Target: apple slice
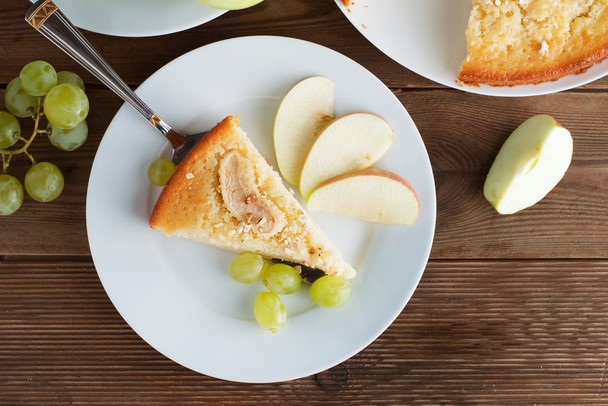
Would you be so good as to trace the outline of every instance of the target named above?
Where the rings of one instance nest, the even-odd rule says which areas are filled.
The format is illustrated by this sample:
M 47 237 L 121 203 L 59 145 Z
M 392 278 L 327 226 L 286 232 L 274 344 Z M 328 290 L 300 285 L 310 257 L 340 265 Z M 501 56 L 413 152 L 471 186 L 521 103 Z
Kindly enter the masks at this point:
M 274 146 L 279 170 L 284 179 L 292 185 L 297 186 L 304 161 L 322 126 L 326 125 L 333 117 L 334 111 L 334 98 L 335 84 L 328 78 L 316 76 L 305 79 L 294 86 L 283 98 L 277 112 L 274 125 Z
M 218 9 L 229 10 L 237 10 L 246 8 L 251 7 L 257 4 L 262 2 L 264 0 L 197 0 L 201 3 L 207 6 Z
M 310 150 L 302 168 L 299 185 L 302 196 L 306 199 L 318 185 L 327 180 L 352 171 L 369 167 L 382 157 L 391 145 L 394 138 L 393 131 L 385 120 L 375 114 L 367 113 L 351 113 L 337 118 L 330 122 L 319 135 Z
M 419 216 L 420 209 L 418 196 L 413 187 L 404 179 L 394 173 L 384 170 L 372 168 L 368 168 L 341 175 L 324 182 L 312 192 L 307 203 L 308 210 L 342 214 L 354 217 L 369 222 L 384 224 L 397 224 L 410 225 L 415 223 Z
M 563 177 L 571 162 L 573 150 L 573 140 L 569 131 L 563 127 L 552 117 L 548 115 L 536 115 L 523 122 L 505 141 L 488 173 L 483 190 L 485 197 L 500 214 L 512 214 L 531 206 L 537 203 L 553 189 Z

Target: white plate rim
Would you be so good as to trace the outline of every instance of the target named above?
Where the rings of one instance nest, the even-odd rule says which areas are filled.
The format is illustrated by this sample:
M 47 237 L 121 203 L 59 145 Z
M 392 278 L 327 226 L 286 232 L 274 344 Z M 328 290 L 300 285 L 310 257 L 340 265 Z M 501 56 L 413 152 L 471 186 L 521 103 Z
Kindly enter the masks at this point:
M 112 232 L 112 216 L 108 216 L 106 204 L 117 204 L 104 192 L 112 191 L 117 185 L 108 184 L 107 171 L 111 169 L 106 161 L 109 148 L 115 148 L 118 142 L 116 131 L 121 122 L 132 122 L 138 131 L 149 133 L 148 126 L 127 106 L 123 106 L 116 115 L 103 138 L 92 168 L 87 193 L 87 228 L 92 256 L 101 282 L 114 305 L 125 320 L 142 338 L 165 356 L 186 367 L 203 374 L 226 380 L 255 383 L 284 381 L 308 376 L 325 370 L 350 358 L 375 340 L 394 320 L 401 312 L 413 294 L 421 278 L 430 254 L 435 227 L 436 213 L 436 201 L 434 181 L 430 162 L 421 137 L 404 107 L 383 83 L 360 65 L 346 57 L 328 48 L 308 42 L 285 37 L 267 36 L 255 36 L 229 39 L 203 46 L 184 55 L 167 64 L 143 83 L 137 92 L 151 103 L 162 103 L 152 98 L 155 79 L 174 69 L 178 70 L 183 64 L 210 53 L 238 49 L 242 51 L 258 46 L 267 50 L 267 55 L 270 59 L 277 49 L 311 52 L 323 58 L 330 58 L 333 63 L 348 65 L 361 74 L 390 100 L 391 109 L 397 109 L 403 121 L 416 133 L 407 135 L 409 147 L 417 150 L 422 167 L 418 169 L 426 184 L 418 185 L 422 208 L 421 221 L 409 233 L 417 233 L 416 239 L 420 244 L 420 249 L 415 258 L 410 258 L 413 270 L 405 276 L 398 276 L 403 280 L 407 279 L 407 288 L 390 297 L 390 310 L 377 320 L 369 321 L 373 331 L 362 332 L 356 326 L 351 327 L 364 337 L 357 337 L 358 342 L 348 344 L 346 348 L 337 347 L 338 354 L 331 353 L 323 360 L 308 355 L 306 361 L 298 357 L 303 364 L 277 372 L 269 371 L 255 371 L 240 364 L 238 370 L 218 370 L 212 366 L 193 362 L 182 354 L 178 355 L 174 353 L 175 348 L 159 343 L 154 334 L 163 334 L 133 316 L 138 312 L 144 312 L 129 297 L 135 284 L 142 283 L 147 286 L 137 288 L 140 294 L 153 283 L 115 272 L 109 267 L 121 263 L 127 271 L 131 265 L 137 266 L 144 259 L 131 257 L 122 246 L 121 241 L 109 243 L 107 239 Z M 358 276 L 355 280 L 353 297 L 342 309 L 334 309 L 336 313 L 315 311 L 305 312 L 296 323 L 307 325 L 313 317 L 317 326 L 329 326 L 336 322 L 337 314 L 354 316 L 349 307 L 359 306 L 356 293 L 368 292 L 360 286 L 365 284 L 367 289 L 378 288 L 377 283 Z M 373 230 L 376 241 L 372 241 L 380 256 L 390 249 L 394 256 L 397 240 L 405 234 L 402 228 L 387 227 Z M 153 239 L 162 238 L 146 226 L 146 231 L 141 231 Z M 280 343 L 282 331 L 271 337 L 264 336 L 263 340 L 275 340 Z M 242 323 L 228 321 L 229 329 L 239 330 Z M 129 282 L 117 286 L 113 278 L 123 278 Z M 156 150 L 161 149 L 162 142 L 154 140 Z M 143 225 L 125 225 L 140 231 Z M 129 217 L 128 213 L 117 213 L 123 220 Z M 254 325 L 256 334 L 267 334 Z M 115 253 L 120 251 L 122 256 L 119 261 Z M 383 286 L 391 296 L 391 287 Z M 145 176 L 136 181 L 145 183 Z M 160 300 L 167 300 L 164 291 Z M 402 288 L 398 282 L 393 289 Z M 128 174 L 124 177 L 130 179 L 134 174 Z M 162 314 L 163 308 L 154 308 Z M 330 68 L 325 66 L 320 72 Z M 188 244 L 182 241 L 176 244 Z M 114 155 L 113 162 L 118 161 Z

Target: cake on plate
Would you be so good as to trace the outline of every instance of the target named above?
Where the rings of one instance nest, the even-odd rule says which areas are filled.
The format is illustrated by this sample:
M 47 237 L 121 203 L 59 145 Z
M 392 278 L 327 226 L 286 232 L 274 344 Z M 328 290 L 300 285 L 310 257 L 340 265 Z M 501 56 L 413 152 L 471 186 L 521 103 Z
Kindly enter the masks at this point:
M 570 74 L 582 73 L 592 66 L 608 57 L 608 0 L 473 0 L 466 33 L 467 47 L 467 55 L 461 66 L 458 78 L 460 82 L 469 85 L 479 85 L 506 86 L 532 84 L 555 80 Z
M 293 195 L 284 185 L 278 173 L 272 169 L 240 127 L 238 117 L 230 115 L 216 125 L 190 152 L 179 165 L 160 195 L 149 220 L 151 227 L 171 236 L 177 236 L 236 252 L 256 252 L 264 257 L 293 263 L 320 270 L 327 274 L 353 278 L 357 272 L 345 261 L 336 247 L 307 214 Z

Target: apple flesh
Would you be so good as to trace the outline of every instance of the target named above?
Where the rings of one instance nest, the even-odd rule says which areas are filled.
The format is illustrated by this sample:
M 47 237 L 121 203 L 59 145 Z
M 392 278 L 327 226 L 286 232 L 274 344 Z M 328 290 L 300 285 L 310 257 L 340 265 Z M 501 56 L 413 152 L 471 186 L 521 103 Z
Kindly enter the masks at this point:
M 324 182 L 312 192 L 307 202 L 308 210 L 342 214 L 357 218 L 364 221 L 382 224 L 394 224 L 411 225 L 415 223 L 419 217 L 420 207 L 418 196 L 414 188 L 404 179 L 392 172 L 373 168 L 367 168 L 342 175 Z
M 308 199 L 313 190 L 324 181 L 349 172 L 369 167 L 382 157 L 392 144 L 394 137 L 393 131 L 385 120 L 375 114 L 367 113 L 352 113 L 334 119 L 321 132 L 312 146 L 305 161 L 301 172 L 299 184 L 300 191 L 304 199 Z
M 333 118 L 334 110 L 334 99 L 335 85 L 330 79 L 318 76 L 305 79 L 294 86 L 284 97 L 281 102 L 276 115 L 273 134 L 275 152 L 280 173 L 287 182 L 295 186 L 299 183 L 300 175 L 305 159 L 321 128 Z
M 257 4 L 262 2 L 264 0 L 197 0 L 201 3 L 207 6 L 218 9 L 229 10 L 237 10 L 246 8 L 251 7 Z
M 523 122 L 507 139 L 500 150 L 487 176 L 483 191 L 485 197 L 500 214 L 512 214 L 536 204 L 550 192 L 563 177 L 571 162 L 573 150 L 573 141 L 570 132 L 559 124 L 554 118 L 548 115 L 536 115 Z

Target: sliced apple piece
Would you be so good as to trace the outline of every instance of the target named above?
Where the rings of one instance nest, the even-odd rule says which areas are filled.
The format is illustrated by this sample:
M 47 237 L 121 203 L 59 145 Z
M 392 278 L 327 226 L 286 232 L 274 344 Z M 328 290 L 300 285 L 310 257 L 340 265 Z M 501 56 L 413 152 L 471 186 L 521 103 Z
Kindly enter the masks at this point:
M 334 111 L 334 99 L 335 85 L 331 80 L 325 77 L 316 76 L 305 79 L 294 86 L 283 98 L 277 112 L 274 125 L 274 146 L 279 170 L 284 179 L 292 185 L 297 186 L 302 168 L 307 155 L 322 127 L 328 123 L 333 117 Z
M 543 199 L 560 181 L 570 165 L 573 151 L 573 140 L 569 131 L 563 127 L 552 117 L 548 115 L 536 115 L 523 122 L 505 141 L 488 173 L 483 190 L 485 197 L 500 214 L 512 214 L 531 206 Z
M 394 133 L 386 121 L 377 115 L 370 113 L 351 113 L 334 119 L 321 132 L 312 146 L 304 163 L 300 177 L 299 185 L 302 196 L 307 199 L 315 188 L 324 181 L 349 172 L 370 167 L 386 153 L 394 139 Z
M 201 3 L 207 6 L 218 9 L 229 10 L 237 10 L 246 8 L 251 7 L 257 4 L 262 2 L 264 0 L 197 0 Z
M 410 225 L 415 223 L 419 216 L 420 208 L 419 201 L 416 191 L 405 179 L 390 171 L 372 168 L 367 168 L 338 176 L 324 182 L 310 194 L 307 204 L 308 209 L 312 211 L 318 211 L 348 215 L 369 222 L 384 224 L 397 224 Z

